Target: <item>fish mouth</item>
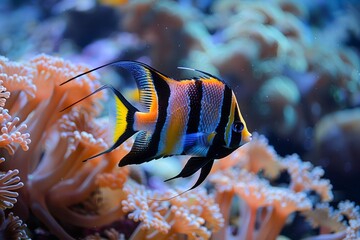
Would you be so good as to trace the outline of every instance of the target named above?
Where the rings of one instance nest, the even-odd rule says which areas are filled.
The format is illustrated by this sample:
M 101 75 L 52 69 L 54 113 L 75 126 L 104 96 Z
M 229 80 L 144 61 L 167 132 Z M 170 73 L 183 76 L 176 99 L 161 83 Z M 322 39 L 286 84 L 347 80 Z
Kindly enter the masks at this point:
M 241 141 L 241 145 L 242 145 L 251 141 L 252 139 L 252 134 L 247 131 L 244 133 L 243 132 L 243 136 Z

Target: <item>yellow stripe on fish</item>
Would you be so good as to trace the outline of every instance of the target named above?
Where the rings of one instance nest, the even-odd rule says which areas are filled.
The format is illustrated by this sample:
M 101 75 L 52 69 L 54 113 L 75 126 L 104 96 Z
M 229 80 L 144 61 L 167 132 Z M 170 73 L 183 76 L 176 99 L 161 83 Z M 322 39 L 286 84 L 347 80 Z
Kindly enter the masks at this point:
M 187 177 L 200 170 L 200 177 L 190 190 L 202 183 L 209 173 L 215 160 L 226 156 L 245 143 L 250 141 L 251 135 L 247 129 L 246 124 L 241 114 L 234 92 L 223 82 L 214 76 L 199 70 L 187 69 L 198 72 L 202 76 L 183 80 L 175 80 L 142 63 L 129 61 L 119 61 L 104 65 L 79 75 L 80 76 L 103 67 L 111 65 L 125 69 L 133 75 L 139 90 L 140 102 L 147 111 L 140 111 L 129 103 L 119 91 L 108 85 L 99 88 L 89 96 L 106 88 L 112 90 L 116 98 L 116 120 L 114 128 L 114 145 L 107 150 L 85 160 L 91 159 L 111 151 L 120 145 L 130 137 L 137 134 L 131 150 L 119 163 L 119 167 L 131 164 L 137 164 L 172 155 L 190 155 L 191 157 L 178 175 L 168 180 L 180 177 Z M 78 77 L 78 76 L 66 81 L 62 85 Z M 87 96 L 78 101 L 83 101 Z
M 119 98 L 115 98 L 116 116 L 116 120 L 114 128 L 114 133 L 113 138 L 115 143 L 117 140 L 122 135 L 123 135 L 126 130 L 127 126 L 127 122 L 126 117 L 128 113 L 128 109 L 126 107 L 123 103 Z

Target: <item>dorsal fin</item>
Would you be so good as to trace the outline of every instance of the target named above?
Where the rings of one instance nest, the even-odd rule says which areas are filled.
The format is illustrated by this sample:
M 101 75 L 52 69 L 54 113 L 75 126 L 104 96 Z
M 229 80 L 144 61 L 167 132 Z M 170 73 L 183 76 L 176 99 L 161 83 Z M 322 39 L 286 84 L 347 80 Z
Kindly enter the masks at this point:
M 108 63 L 85 72 L 71 78 L 64 82 L 60 84 L 60 86 L 65 84 L 79 77 L 100 69 L 109 66 L 117 66 L 122 68 L 130 72 L 134 78 L 137 84 L 140 94 L 140 103 L 149 111 L 155 103 L 157 93 L 156 95 L 154 84 L 154 77 L 158 78 L 156 79 L 166 80 L 168 77 L 149 66 L 143 63 L 135 61 L 113 61 L 115 62 Z
M 204 76 L 201 76 L 197 78 L 201 79 L 204 78 L 206 77 L 203 77 L 205 76 L 211 78 L 213 78 L 222 82 L 225 84 L 225 82 L 217 77 L 211 74 L 204 71 L 192 68 L 184 67 L 178 67 L 178 69 L 185 70 L 193 71 L 203 74 Z
M 127 61 L 121 61 L 114 64 L 116 66 L 118 66 L 130 72 L 134 78 L 137 84 L 139 91 L 140 99 L 140 103 L 145 107 L 147 111 L 151 111 L 151 110 L 157 99 L 157 93 L 155 87 L 154 78 L 160 79 L 165 81 L 168 77 L 147 65 L 139 62 Z

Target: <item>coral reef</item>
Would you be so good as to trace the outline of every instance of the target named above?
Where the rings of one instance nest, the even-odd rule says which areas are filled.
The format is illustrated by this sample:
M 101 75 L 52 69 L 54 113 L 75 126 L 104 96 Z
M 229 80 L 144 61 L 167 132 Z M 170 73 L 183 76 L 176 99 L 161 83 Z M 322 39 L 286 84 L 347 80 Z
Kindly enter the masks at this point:
M 173 191 L 168 187 L 153 190 L 139 173 L 128 167 L 118 168 L 117 163 L 130 149 L 133 139 L 131 138 L 115 151 L 85 163 L 81 160 L 107 148 L 112 135 L 107 130 L 108 118 L 100 116 L 102 107 L 99 103 L 107 97 L 105 93 L 99 94 L 64 111 L 60 110 L 100 86 L 96 74 L 84 75 L 68 86 L 60 87 L 60 83 L 77 74 L 87 70 L 86 66 L 76 65 L 57 57 L 39 55 L 25 63 L 18 63 L 2 58 L 1 76 L 4 80 L 2 104 L 4 119 L 2 124 L 4 139 L 1 153 L 6 159 L 2 158 L 1 169 L 16 169 L 5 171 L 0 177 L 1 188 L 0 197 L 2 209 L 11 208 L 32 226 L 34 217 L 46 227 L 29 231 L 35 235 L 45 231 L 62 239 L 83 238 L 89 239 L 114 238 L 147 239 L 177 239 L 184 237 L 191 239 L 230 239 L 234 238 L 255 239 L 275 239 L 286 225 L 291 225 L 293 214 L 302 213 L 314 227 L 327 227 L 327 221 L 334 222 L 335 218 L 327 205 L 333 198 L 330 181 L 323 179 L 324 171 L 308 162 L 302 162 L 296 154 L 282 158 L 269 146 L 265 137 L 255 134 L 253 141 L 217 162 L 208 182 L 208 189 L 200 188 L 177 196 L 182 190 Z M 359 209 L 352 202 L 339 203 L 338 215 L 344 215 L 350 221 L 346 222 L 337 216 L 338 228 L 330 228 L 312 236 L 302 236 L 316 239 L 327 235 L 342 236 L 351 239 L 359 236 Z M 3 234 L 15 234 L 20 238 L 27 238 L 24 224 L 11 213 L 3 223 Z M 318 211 L 329 216 L 323 221 L 318 218 Z M 288 182 L 280 180 L 285 173 L 290 177 Z M 9 113 L 19 116 L 12 119 Z M 128 223 L 127 231 L 121 228 Z M 318 197 L 315 202 L 312 198 L 313 194 Z

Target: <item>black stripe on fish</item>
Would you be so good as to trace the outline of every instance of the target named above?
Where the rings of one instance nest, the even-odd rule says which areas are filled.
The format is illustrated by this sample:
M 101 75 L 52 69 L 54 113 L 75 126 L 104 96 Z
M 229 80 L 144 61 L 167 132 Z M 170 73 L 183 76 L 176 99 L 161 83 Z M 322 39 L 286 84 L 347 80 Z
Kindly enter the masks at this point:
M 200 80 L 195 80 L 194 84 L 191 84 L 188 90 L 187 90 L 190 102 L 190 107 L 189 120 L 188 120 L 186 133 L 188 134 L 197 132 L 200 120 L 201 106 L 201 101 L 203 92 L 202 89 L 202 81 Z
M 220 153 L 224 150 L 223 149 L 226 144 L 224 137 L 225 137 L 225 131 L 227 123 L 228 123 L 230 114 L 232 97 L 232 92 L 230 88 L 225 85 L 221 110 L 220 120 L 215 130 L 217 134 L 214 138 L 212 145 L 211 145 L 207 154 L 208 157 L 217 158 L 218 158 L 225 154 Z M 229 153 L 224 153 L 226 154 L 225 156 Z
M 151 148 L 152 146 L 154 152 L 152 156 L 157 156 L 159 149 L 160 140 L 161 136 L 161 133 L 167 120 L 168 112 L 168 108 L 171 91 L 169 86 L 167 83 L 161 76 L 153 74 L 154 82 L 155 87 L 158 98 L 158 118 L 155 127 L 152 140 L 151 143 Z M 157 157 L 161 157 L 163 156 L 159 156 Z
M 239 132 L 234 131 L 231 129 L 232 132 L 230 144 L 230 147 L 237 146 L 239 146 L 242 139 L 242 133 L 241 131 Z M 240 117 L 237 109 L 237 105 L 235 109 L 234 122 L 236 121 L 240 121 Z
M 143 141 L 138 143 L 140 144 L 137 148 L 137 142 L 135 141 L 134 145 L 131 151 L 119 162 L 119 166 L 124 166 L 130 164 L 138 164 L 162 157 L 163 156 L 158 156 L 158 152 L 161 133 L 162 129 L 165 124 L 167 116 L 167 111 L 170 95 L 170 87 L 166 82 L 161 75 L 151 69 L 149 69 L 151 73 L 151 77 L 154 85 L 158 100 L 156 104 L 158 104 L 158 115 L 157 120 L 155 126 L 155 130 L 150 137 L 149 134 L 143 133 L 135 140 Z M 145 143 L 143 142 L 147 143 L 146 147 L 140 145 Z

